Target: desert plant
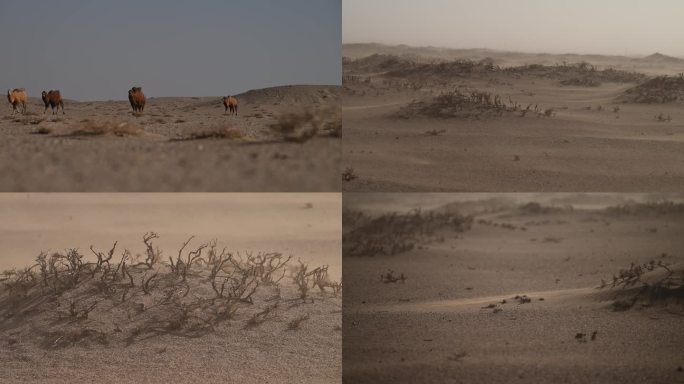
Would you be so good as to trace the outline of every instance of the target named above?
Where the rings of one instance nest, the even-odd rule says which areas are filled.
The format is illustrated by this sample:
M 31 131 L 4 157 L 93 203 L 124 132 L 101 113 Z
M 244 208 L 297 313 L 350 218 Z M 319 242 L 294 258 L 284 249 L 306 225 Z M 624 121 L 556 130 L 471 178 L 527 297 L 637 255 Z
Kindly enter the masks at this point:
M 157 262 L 161 259 L 161 251 L 157 248 L 153 248 L 152 240 L 159 238 L 157 234 L 153 232 L 147 232 L 143 237 L 143 241 L 145 245 L 146 249 L 146 259 L 143 264 L 149 268 L 147 269 L 152 269 Z
M 347 182 L 352 181 L 358 178 L 358 177 L 355 173 L 353 168 L 348 166 L 342 174 L 342 180 Z
M 310 278 L 309 278 L 311 274 L 308 271 L 308 265 L 304 263 L 300 260 L 298 260 L 299 264 L 294 274 L 293 279 L 299 291 L 299 297 L 302 301 L 306 301 L 310 287 L 309 286 Z
M 302 315 L 290 321 L 287 326 L 288 330 L 298 330 L 301 328 L 301 324 L 305 321 L 310 319 L 310 317 L 307 313 L 306 315 Z
M 299 112 L 290 112 L 279 115 L 276 119 L 276 122 L 269 125 L 270 129 L 281 136 L 286 141 L 303 142 L 307 141 L 317 135 L 322 125 L 322 118 L 319 114 L 309 109 Z
M 398 277 L 393 270 L 388 270 L 387 273 L 383 274 L 380 275 L 381 282 L 386 283 L 395 283 L 399 282 L 404 283 L 407 279 L 407 278 L 402 272 Z

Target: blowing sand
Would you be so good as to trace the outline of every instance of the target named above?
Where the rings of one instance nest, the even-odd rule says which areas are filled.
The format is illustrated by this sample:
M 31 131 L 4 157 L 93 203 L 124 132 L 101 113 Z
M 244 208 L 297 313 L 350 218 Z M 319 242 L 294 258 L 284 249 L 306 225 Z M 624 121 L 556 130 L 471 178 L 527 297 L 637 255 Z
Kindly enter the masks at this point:
M 41 100 L 30 97 L 27 116 L 11 116 L 11 107 L 0 119 L 0 190 L 13 192 L 30 191 L 50 192 L 55 191 L 77 192 L 88 191 L 136 192 L 193 191 L 205 192 L 246 191 L 339 191 L 340 140 L 333 131 L 339 124 L 339 86 L 285 86 L 250 91 L 237 96 L 240 104 L 237 116 L 224 115 L 224 107 L 219 97 L 188 98 L 178 97 L 153 98 L 152 90 L 145 90 L 148 100 L 143 114 L 133 115 L 128 101 L 65 102 L 66 115 L 43 114 L 44 107 Z M 278 123 L 278 118 L 289 113 L 301 114 L 306 110 L 320 118 L 319 132 L 308 141 L 301 143 L 285 140 L 282 134 L 273 131 L 270 126 Z M 310 130 L 311 123 L 301 120 L 295 130 Z M 68 98 L 68 90 L 62 89 L 63 96 Z
M 577 209 L 537 210 L 537 205 L 521 208 L 482 201 L 476 204 L 471 229 L 464 232 L 440 230 L 415 242 L 415 248 L 404 253 L 348 258 L 350 233 L 362 226 L 365 220 L 345 212 L 345 244 L 344 275 L 348 289 L 344 298 L 344 383 L 475 382 L 502 383 L 521 382 L 617 383 L 634 382 L 665 383 L 684 382 L 681 328 L 684 324 L 681 289 L 684 258 L 681 254 L 684 217 L 683 212 L 660 214 L 647 211 L 627 214 L 608 213 L 599 209 Z M 630 300 L 642 289 L 640 284 L 611 288 L 612 276 L 634 264 L 647 263 L 651 260 L 663 263 L 676 272 L 679 297 Z M 665 270 L 655 266 L 654 271 L 642 275 L 643 280 L 653 284 Z M 435 209 L 431 212 L 450 212 L 470 204 L 460 203 Z M 405 280 L 387 279 L 389 270 L 394 279 L 404 273 Z M 608 286 L 599 290 L 603 279 Z
M 2 241 L 0 245 L 0 270 L 30 266 L 39 252 L 67 254 L 69 248 L 77 248 L 87 264 L 97 260 L 88 248 L 105 253 L 118 241 L 111 263 L 113 268 L 119 264 L 125 249 L 131 251 L 127 269 L 134 285 L 125 273 L 106 273 L 92 264 L 82 267 L 79 283 L 70 286 L 74 274 L 62 268 L 58 280 L 49 280 L 47 285 L 33 283 L 25 294 L 17 284 L 11 293 L 7 284 L 16 281 L 16 275 L 0 275 L 4 283 L 0 291 L 0 381 L 64 383 L 79 382 L 129 382 L 152 383 L 183 382 L 276 383 L 284 382 L 333 383 L 341 381 L 341 293 L 313 286 L 313 275 L 306 278 L 309 289 L 304 300 L 295 280 L 300 260 L 309 265 L 308 271 L 328 265 L 323 284 L 341 281 L 340 222 L 341 198 L 336 194 L 33 194 L 5 194 L 0 201 Z M 225 248 L 243 268 L 250 265 L 246 256 L 277 252 L 293 258 L 271 278 L 259 279 L 259 287 L 250 298 L 252 273 L 248 272 L 246 292 L 235 291 L 241 280 L 228 280 L 221 299 L 211 287 L 210 240 L 217 239 L 214 256 Z M 168 257 L 175 260 L 182 245 L 192 235 L 196 236 L 183 252 L 183 260 L 203 243 L 210 243 L 202 252 L 203 262 L 195 263 L 187 273 L 187 285 L 170 269 Z M 152 244 L 161 251 L 160 261 L 151 269 L 137 263 L 147 260 L 142 236 L 150 230 L 160 235 Z M 217 289 L 221 290 L 221 275 L 241 277 L 231 262 L 226 262 L 218 279 Z M 157 273 L 149 293 L 144 292 L 143 281 Z
M 680 73 L 684 67 L 684 59 L 662 60 L 659 56 L 637 59 L 628 57 L 529 55 L 489 51 L 459 51 L 353 45 L 345 47 L 343 106 L 344 134 L 342 168 L 352 168 L 357 178 L 343 183 L 344 191 L 507 191 L 511 192 L 542 191 L 676 191 L 684 182 L 683 156 L 680 149 L 684 140 L 684 110 L 680 101 L 654 104 L 623 102 L 622 96 L 631 88 L 656 75 Z M 440 95 L 457 89 L 467 94 L 474 91 L 488 93 L 516 111 L 499 114 L 478 110 L 456 116 L 438 116 L 439 107 L 430 113 L 416 113 L 420 103 L 429 103 Z M 592 70 L 566 72 L 558 67 L 563 62 L 578 63 L 584 60 L 597 70 L 612 69 L 623 72 L 598 73 Z M 489 71 L 482 66 L 454 66 L 452 60 L 469 60 L 473 64 L 486 57 L 498 70 Z M 546 65 L 541 69 L 522 65 Z

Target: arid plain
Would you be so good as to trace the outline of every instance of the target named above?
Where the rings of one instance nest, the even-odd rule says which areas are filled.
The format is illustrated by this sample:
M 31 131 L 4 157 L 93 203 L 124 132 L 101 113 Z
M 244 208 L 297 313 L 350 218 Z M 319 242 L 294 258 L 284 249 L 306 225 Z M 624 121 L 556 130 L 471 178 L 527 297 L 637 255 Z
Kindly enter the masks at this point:
M 343 111 L 344 129 L 342 166 L 347 181 L 342 184 L 345 191 L 489 191 L 516 192 L 565 191 L 675 191 L 684 184 L 684 156 L 681 149 L 684 138 L 684 79 L 678 74 L 684 71 L 684 60 L 658 53 L 645 57 L 533 54 L 472 49 L 462 50 L 369 44 L 344 44 L 343 49 Z
M 642 197 L 612 195 L 542 196 L 454 196 L 451 202 L 428 203 L 433 197 L 414 194 L 374 196 L 368 193 L 345 201 L 343 250 L 345 283 L 343 361 L 344 383 L 484 382 L 497 383 L 525 382 L 610 383 L 638 382 L 665 383 L 684 382 L 684 356 L 682 352 L 684 316 L 684 264 L 682 232 L 684 228 L 684 205 Z
M 77 191 L 145 192 L 184 191 L 218 192 L 237 191 L 340 191 L 340 120 L 339 101 L 340 87 L 295 85 L 254 90 L 238 95 L 238 116 L 225 115 L 221 97 L 154 97 L 154 90 L 143 88 L 148 100 L 143 113 L 133 113 L 123 88 L 121 101 L 76 102 L 69 99 L 68 89 L 61 89 L 67 115 L 43 113 L 44 107 L 39 94 L 29 94 L 28 115 L 12 115 L 12 109 L 5 99 L 6 112 L 0 119 L 0 191 Z

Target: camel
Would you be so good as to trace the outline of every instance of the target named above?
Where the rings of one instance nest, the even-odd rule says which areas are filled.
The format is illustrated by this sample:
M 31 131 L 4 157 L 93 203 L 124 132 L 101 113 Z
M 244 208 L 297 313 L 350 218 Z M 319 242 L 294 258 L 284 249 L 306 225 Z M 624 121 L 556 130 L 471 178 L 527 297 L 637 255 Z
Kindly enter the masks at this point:
M 134 112 L 143 112 L 146 103 L 146 99 L 141 87 L 132 87 L 128 92 L 129 101 Z
M 8 90 L 7 94 L 8 102 L 12 105 L 13 109 L 12 116 L 16 113 L 20 104 L 21 104 L 23 112 L 22 110 L 20 113 L 25 114 L 26 112 L 26 104 L 28 96 L 24 88 L 17 88 L 12 90 Z
M 44 115 L 49 107 L 53 108 L 52 109 L 52 114 L 54 115 L 58 113 L 60 106 L 64 115 L 65 114 L 64 107 L 63 98 L 62 100 L 61 94 L 59 90 L 50 90 L 49 92 L 43 91 L 42 94 L 42 99 L 45 106 Z
M 225 108 L 224 115 L 229 109 L 231 115 L 233 114 L 237 115 L 238 113 L 238 101 L 236 97 L 232 96 L 228 96 L 224 98 L 223 99 L 223 104 Z

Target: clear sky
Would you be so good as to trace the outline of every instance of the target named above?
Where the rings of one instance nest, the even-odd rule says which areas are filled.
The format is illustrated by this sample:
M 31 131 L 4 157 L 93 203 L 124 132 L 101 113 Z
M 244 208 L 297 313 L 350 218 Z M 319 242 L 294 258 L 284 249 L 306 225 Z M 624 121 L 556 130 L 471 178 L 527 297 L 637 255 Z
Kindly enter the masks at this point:
M 343 0 L 343 43 L 373 42 L 419 46 L 434 46 L 458 48 L 484 48 L 528 52 L 567 53 L 589 53 L 631 55 L 647 55 L 655 52 L 684 57 L 684 1 L 678 0 L 443 0 Z
M 63 0 L 52 2 L 37 0 L 4 1 L 0 1 L 0 35 L 3 39 L 0 54 L 0 86 L 3 93 L 9 88 L 25 87 L 31 96 L 39 97 L 42 90 L 60 89 L 64 97 L 79 100 L 127 99 L 127 89 L 135 85 L 142 86 L 147 96 L 215 96 L 239 93 L 250 89 L 289 84 L 339 84 L 341 80 L 341 0 Z

